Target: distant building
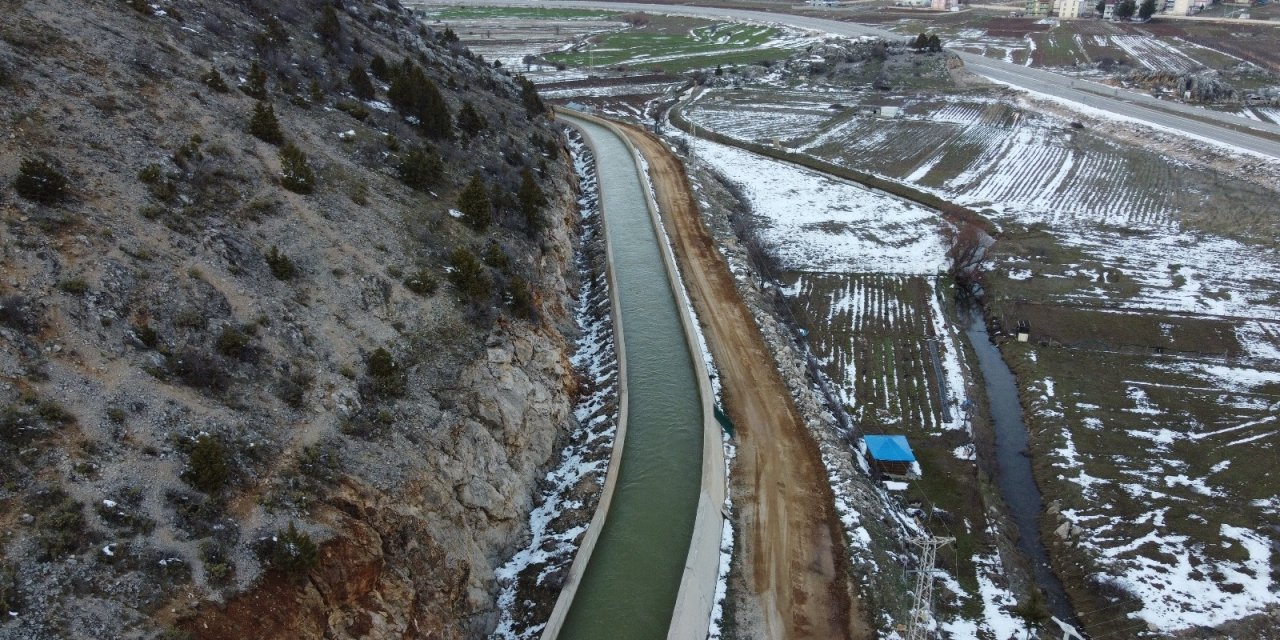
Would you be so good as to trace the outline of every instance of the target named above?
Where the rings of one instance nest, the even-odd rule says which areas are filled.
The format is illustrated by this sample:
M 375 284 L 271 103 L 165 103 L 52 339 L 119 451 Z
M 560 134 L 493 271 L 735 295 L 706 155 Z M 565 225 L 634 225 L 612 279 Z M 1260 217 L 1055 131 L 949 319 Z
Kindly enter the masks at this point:
M 916 459 L 905 436 L 899 435 L 868 435 L 863 437 L 865 446 L 865 456 L 869 465 L 874 469 L 880 472 L 891 476 L 908 477 L 915 475 Z
M 809 6 L 826 7 L 837 7 L 841 5 L 840 0 L 808 0 L 807 3 Z
M 857 107 L 859 114 L 876 116 L 886 118 L 899 118 L 902 114 L 900 106 L 892 105 L 868 104 L 864 104 Z
M 1105 0 L 1104 9 L 1102 17 L 1106 20 L 1112 20 L 1114 17 L 1115 8 L 1118 0 Z
M 1025 16 L 1030 17 L 1046 17 L 1050 15 L 1053 5 L 1052 0 L 1026 0 Z
M 1055 7 L 1055 12 L 1059 17 L 1068 18 L 1078 18 L 1083 16 L 1089 7 L 1086 1 L 1078 0 L 1057 0 Z
M 958 0 L 932 0 L 931 7 L 932 9 L 940 11 L 951 11 L 958 10 L 959 6 Z

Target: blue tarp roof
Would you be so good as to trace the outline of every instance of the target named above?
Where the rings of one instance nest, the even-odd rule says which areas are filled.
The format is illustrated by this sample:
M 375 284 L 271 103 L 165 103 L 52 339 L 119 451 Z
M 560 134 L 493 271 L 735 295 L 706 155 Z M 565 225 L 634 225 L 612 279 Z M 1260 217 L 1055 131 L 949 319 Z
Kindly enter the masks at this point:
M 878 461 L 889 462 L 914 462 L 915 458 L 905 436 L 899 435 L 866 435 L 864 440 L 871 456 Z

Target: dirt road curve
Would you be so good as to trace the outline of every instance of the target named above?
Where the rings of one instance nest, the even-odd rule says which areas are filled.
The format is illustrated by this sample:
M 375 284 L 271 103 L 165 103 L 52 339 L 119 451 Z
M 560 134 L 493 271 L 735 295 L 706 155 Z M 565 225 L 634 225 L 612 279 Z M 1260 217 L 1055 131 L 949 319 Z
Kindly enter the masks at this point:
M 757 600 L 764 628 L 743 635 L 766 638 L 871 638 L 846 571 L 847 559 L 831 493 L 815 442 L 810 437 L 749 311 L 737 293 L 732 276 L 701 221 L 683 166 L 670 151 L 648 132 L 628 127 L 626 133 L 648 161 L 662 217 L 673 242 L 683 276 L 723 382 L 726 410 L 738 429 L 737 456 L 731 482 L 746 578 Z

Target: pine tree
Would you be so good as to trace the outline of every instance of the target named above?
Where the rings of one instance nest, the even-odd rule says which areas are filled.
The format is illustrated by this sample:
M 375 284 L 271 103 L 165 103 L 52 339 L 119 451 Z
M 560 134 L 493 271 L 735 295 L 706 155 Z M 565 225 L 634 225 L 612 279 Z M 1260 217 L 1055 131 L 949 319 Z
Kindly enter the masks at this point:
M 348 77 L 348 83 L 351 88 L 353 95 L 362 100 L 372 100 L 376 95 L 376 91 L 367 73 L 362 65 L 357 64 L 350 71 Z
M 516 79 L 521 89 L 521 99 L 527 113 L 531 118 L 546 112 L 546 108 L 541 99 L 534 84 L 524 76 L 520 76 Z
M 485 120 L 474 107 L 470 101 L 465 101 L 457 116 L 457 127 L 468 139 L 474 136 L 485 129 L 487 124 Z
M 218 93 L 227 93 L 229 89 L 221 75 L 215 68 L 211 67 L 208 72 L 200 78 L 209 88 Z
M 197 440 L 190 454 L 189 463 L 190 467 L 184 477 L 192 486 L 206 493 L 215 493 L 223 488 L 230 478 L 230 469 L 227 463 L 225 449 L 219 441 L 207 435 L 201 435 Z
M 370 72 L 377 78 L 385 82 L 390 81 L 390 70 L 384 58 L 380 55 L 375 55 L 370 62 L 369 67 Z
M 18 175 L 12 185 L 19 195 L 26 199 L 43 204 L 53 204 L 58 202 L 66 196 L 68 191 L 68 180 L 47 161 L 33 158 L 28 158 L 21 161 Z
M 1155 13 L 1156 9 L 1155 0 L 1143 0 L 1138 10 L 1137 14 L 1140 19 L 1148 19 Z
M 260 101 L 255 105 L 249 124 L 249 130 L 251 134 L 267 143 L 279 146 L 284 142 L 284 136 L 272 105 L 268 102 Z
M 459 196 L 457 205 L 459 210 L 463 215 L 463 220 L 470 226 L 477 230 L 484 230 L 490 225 L 492 217 L 491 204 L 484 181 L 479 172 L 476 172 Z
M 427 78 L 422 69 L 406 58 L 394 79 L 388 92 L 388 98 L 402 115 L 416 119 L 420 130 L 426 136 L 441 139 L 452 138 L 452 119 L 443 97 L 434 82 Z
M 267 81 L 267 73 L 255 60 L 246 74 L 246 82 L 239 87 L 243 92 L 251 97 L 260 100 L 266 99 L 267 95 L 266 83 Z
M 526 228 L 531 235 L 536 234 L 543 226 L 541 211 L 547 202 L 545 196 L 534 179 L 531 170 L 525 169 L 522 174 L 522 180 L 517 195 L 520 210 L 525 220 Z
M 933 52 L 942 52 L 942 45 L 939 36 L 935 34 L 928 36 L 927 43 L 928 51 Z
M 912 46 L 917 51 L 924 51 L 928 46 L 928 36 L 922 32 L 916 37 Z
M 291 191 L 301 194 L 309 194 L 313 192 L 315 187 L 316 176 L 305 154 L 297 147 L 291 143 L 287 143 L 281 149 L 279 154 L 282 172 L 281 185 Z
M 459 247 L 450 254 L 449 263 L 451 268 L 448 275 L 449 279 L 463 299 L 472 303 L 482 302 L 490 296 L 491 283 L 484 267 L 474 254 L 464 247 Z
M 314 27 L 315 31 L 320 37 L 328 49 L 333 50 L 338 43 L 342 29 L 340 21 L 334 8 L 331 4 L 326 4 L 321 14 Z
M 400 155 L 396 169 L 401 182 L 413 189 L 420 191 L 426 191 L 435 186 L 443 175 L 443 164 L 438 155 L 430 149 L 425 147 L 417 147 Z
M 277 533 L 273 538 L 274 544 L 271 555 L 271 564 L 287 574 L 297 575 L 305 573 L 318 564 L 319 554 L 317 546 L 308 534 L 297 530 L 295 523 L 291 521 L 285 531 Z

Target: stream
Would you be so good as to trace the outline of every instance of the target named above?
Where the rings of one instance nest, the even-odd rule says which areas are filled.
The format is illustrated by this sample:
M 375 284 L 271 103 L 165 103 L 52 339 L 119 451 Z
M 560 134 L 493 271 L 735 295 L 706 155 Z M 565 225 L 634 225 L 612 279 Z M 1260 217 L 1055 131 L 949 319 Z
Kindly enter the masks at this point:
M 968 320 L 966 334 L 975 353 L 984 379 L 991 417 L 995 426 L 995 443 L 998 469 L 997 482 L 1000 492 L 1014 519 L 1018 530 L 1017 547 L 1031 562 L 1036 583 L 1044 592 L 1050 613 L 1058 619 L 1073 625 L 1077 624 L 1072 608 L 1061 583 L 1050 567 L 1047 553 L 1040 536 L 1039 519 L 1043 509 L 1042 497 L 1032 473 L 1031 460 L 1027 453 L 1028 433 L 1018 396 L 1015 377 L 1004 361 L 999 350 L 990 340 L 981 310 L 971 306 L 967 311 L 962 310 Z

